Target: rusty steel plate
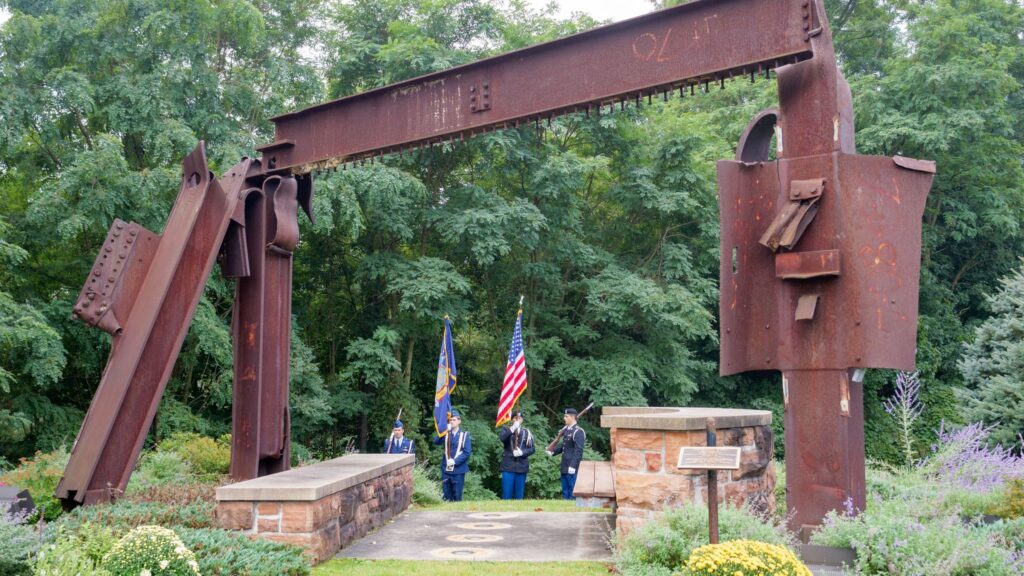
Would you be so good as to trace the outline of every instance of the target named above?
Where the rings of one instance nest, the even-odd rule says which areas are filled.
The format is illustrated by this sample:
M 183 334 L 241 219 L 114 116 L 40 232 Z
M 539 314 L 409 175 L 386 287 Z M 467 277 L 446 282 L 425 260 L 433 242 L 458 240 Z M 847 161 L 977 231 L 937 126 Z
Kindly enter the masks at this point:
M 915 357 L 922 214 L 933 174 L 900 166 L 890 158 L 836 153 L 748 165 L 734 161 L 718 162 L 721 217 L 720 313 L 721 317 L 721 375 L 728 375 L 753 370 L 845 369 L 851 367 L 913 369 Z M 793 251 L 782 255 L 782 276 L 787 276 L 787 262 L 795 258 L 800 269 L 813 271 L 806 279 L 780 277 L 775 254 L 757 241 L 789 194 L 789 181 L 826 178 L 827 182 L 817 216 Z M 795 313 L 801 296 L 820 295 L 813 320 L 797 322 Z M 836 255 L 822 261 L 821 253 Z

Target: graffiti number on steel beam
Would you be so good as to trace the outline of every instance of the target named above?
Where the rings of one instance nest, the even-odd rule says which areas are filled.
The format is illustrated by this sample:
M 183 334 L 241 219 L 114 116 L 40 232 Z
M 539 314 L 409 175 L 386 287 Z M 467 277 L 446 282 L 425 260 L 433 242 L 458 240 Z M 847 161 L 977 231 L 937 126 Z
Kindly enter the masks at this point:
M 663 38 L 660 41 L 655 33 L 644 33 L 638 36 L 634 41 L 632 45 L 633 52 L 636 57 L 645 62 L 653 60 L 660 63 L 668 61 L 670 58 L 664 54 L 667 45 L 672 32 L 672 28 L 668 28 Z

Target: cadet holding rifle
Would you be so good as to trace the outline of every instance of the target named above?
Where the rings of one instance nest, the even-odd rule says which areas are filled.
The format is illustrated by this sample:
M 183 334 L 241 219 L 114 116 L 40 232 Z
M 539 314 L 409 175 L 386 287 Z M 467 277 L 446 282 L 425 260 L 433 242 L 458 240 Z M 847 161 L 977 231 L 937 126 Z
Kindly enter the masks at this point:
M 384 454 L 408 454 L 413 453 L 413 442 L 408 438 L 404 437 L 404 425 L 400 419 L 401 413 L 401 409 L 394 423 L 392 432 L 389 438 L 384 445 Z
M 561 476 L 562 498 L 568 500 L 573 499 L 573 493 L 576 481 L 576 474 L 583 456 L 586 434 L 577 424 L 578 412 L 572 408 L 566 408 L 564 414 L 565 426 L 559 431 L 558 435 L 547 448 L 546 453 L 550 456 L 561 454 Z M 593 404 L 592 403 L 582 413 L 586 413 Z

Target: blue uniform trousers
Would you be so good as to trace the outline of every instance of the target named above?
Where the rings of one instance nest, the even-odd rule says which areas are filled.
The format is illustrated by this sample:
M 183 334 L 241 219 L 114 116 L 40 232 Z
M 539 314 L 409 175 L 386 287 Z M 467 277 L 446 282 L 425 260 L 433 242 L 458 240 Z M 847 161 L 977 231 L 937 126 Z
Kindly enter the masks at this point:
M 518 473 L 507 471 L 502 472 L 502 498 L 506 500 L 512 499 L 516 499 L 520 500 L 524 499 L 526 477 L 528 473 Z
M 457 502 L 462 500 L 465 474 L 455 474 L 446 472 L 442 472 L 442 482 L 443 500 L 448 501 Z
M 563 499 L 570 500 L 574 499 L 573 493 L 576 481 L 577 475 L 573 474 L 561 473 L 561 479 L 562 495 Z

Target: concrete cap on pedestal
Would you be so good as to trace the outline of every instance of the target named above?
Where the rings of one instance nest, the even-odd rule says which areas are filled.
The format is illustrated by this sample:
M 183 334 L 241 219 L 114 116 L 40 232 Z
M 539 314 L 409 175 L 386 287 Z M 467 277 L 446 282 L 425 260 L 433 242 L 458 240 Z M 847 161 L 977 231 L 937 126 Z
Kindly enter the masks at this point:
M 351 454 L 342 457 L 266 476 L 220 487 L 216 491 L 216 500 L 221 501 L 314 501 L 415 463 L 415 456 L 411 454 Z
M 705 430 L 707 417 L 714 418 L 718 429 L 771 425 L 772 415 L 771 411 L 724 408 L 676 407 L 603 407 L 600 425 L 605 428 L 614 428 L 652 430 Z

